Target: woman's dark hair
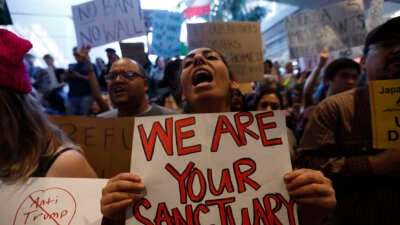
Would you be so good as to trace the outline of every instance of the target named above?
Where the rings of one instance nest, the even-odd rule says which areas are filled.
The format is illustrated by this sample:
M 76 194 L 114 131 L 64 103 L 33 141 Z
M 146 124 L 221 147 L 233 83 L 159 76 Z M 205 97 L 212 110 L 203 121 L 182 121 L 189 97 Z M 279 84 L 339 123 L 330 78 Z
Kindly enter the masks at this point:
M 280 103 L 281 109 L 284 109 L 285 107 L 283 103 L 283 98 L 281 94 L 276 90 L 272 89 L 265 89 L 259 93 L 256 98 L 255 104 L 255 108 L 257 108 L 259 102 L 263 96 L 270 94 L 275 94 L 278 98 Z
M 267 59 L 264 61 L 264 65 L 266 63 L 271 67 L 269 68 L 273 68 L 273 64 L 271 60 Z
M 231 110 L 232 112 L 239 111 L 246 111 L 246 107 L 244 95 L 242 93 L 239 89 L 234 89 L 233 91 L 232 89 L 231 96 L 232 96 L 236 94 L 241 97 L 242 102 L 242 106 L 241 104 L 240 108 L 235 108 L 231 103 Z M 232 101 L 232 98 L 231 99 Z
M 0 88 L 0 114 L 2 118 L 0 121 L 0 130 L 7 131 L 5 135 L 0 135 L 1 156 L 0 159 L 0 176 L 2 180 L 16 180 L 20 179 L 25 180 L 37 169 L 39 160 L 41 156 L 52 156 L 60 146 L 72 147 L 81 151 L 79 147 L 74 145 L 59 128 L 52 124 L 44 113 L 36 99 L 29 94 L 18 93 L 10 89 L 4 88 Z
M 340 58 L 331 62 L 325 69 L 323 77 L 325 81 L 328 81 L 333 80 L 334 77 L 336 73 L 343 69 L 351 68 L 352 69 L 356 69 L 360 74 L 361 70 L 360 65 L 353 60 L 348 58 Z
M 216 50 L 212 48 L 208 48 L 216 52 L 221 58 L 223 62 L 226 66 L 228 70 L 229 76 L 230 79 L 233 80 L 234 80 L 234 75 L 226 59 L 226 56 L 222 53 L 217 50 Z

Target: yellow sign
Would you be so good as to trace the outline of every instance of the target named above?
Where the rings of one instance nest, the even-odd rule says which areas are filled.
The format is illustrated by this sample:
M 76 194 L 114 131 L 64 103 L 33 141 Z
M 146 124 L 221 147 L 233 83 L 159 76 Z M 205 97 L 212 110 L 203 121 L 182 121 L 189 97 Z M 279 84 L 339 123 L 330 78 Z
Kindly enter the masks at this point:
M 369 90 L 371 110 L 371 114 L 373 134 L 373 147 L 381 149 L 400 149 L 400 79 L 396 80 L 386 80 L 374 81 L 370 82 L 369 86 Z

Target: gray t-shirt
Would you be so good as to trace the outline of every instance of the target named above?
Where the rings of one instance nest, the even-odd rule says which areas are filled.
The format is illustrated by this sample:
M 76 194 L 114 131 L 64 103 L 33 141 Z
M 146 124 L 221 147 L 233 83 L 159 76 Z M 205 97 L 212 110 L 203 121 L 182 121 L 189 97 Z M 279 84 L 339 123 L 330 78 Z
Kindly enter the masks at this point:
M 152 116 L 161 115 L 176 114 L 178 113 L 174 111 L 160 106 L 156 104 L 149 104 L 149 106 L 147 110 L 143 112 L 136 115 L 137 116 Z M 98 114 L 97 117 L 106 118 L 117 118 L 118 116 L 118 109 L 114 109 Z

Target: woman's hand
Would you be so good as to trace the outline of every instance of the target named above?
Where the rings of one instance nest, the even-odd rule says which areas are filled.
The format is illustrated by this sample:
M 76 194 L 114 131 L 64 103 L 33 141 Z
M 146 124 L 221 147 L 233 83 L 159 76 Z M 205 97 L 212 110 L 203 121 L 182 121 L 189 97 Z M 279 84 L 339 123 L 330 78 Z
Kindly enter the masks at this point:
M 101 211 L 104 217 L 111 220 L 116 221 L 124 221 L 126 208 L 130 205 L 143 198 L 144 184 L 143 184 L 139 175 L 134 173 L 121 173 L 110 179 L 107 184 L 102 190 L 101 207 Z
M 321 207 L 328 209 L 333 209 L 336 205 L 336 201 L 335 192 L 332 186 L 331 180 L 324 176 L 322 172 L 316 170 L 306 169 L 299 169 L 285 174 L 284 178 L 290 197 L 300 204 L 304 204 L 312 206 Z

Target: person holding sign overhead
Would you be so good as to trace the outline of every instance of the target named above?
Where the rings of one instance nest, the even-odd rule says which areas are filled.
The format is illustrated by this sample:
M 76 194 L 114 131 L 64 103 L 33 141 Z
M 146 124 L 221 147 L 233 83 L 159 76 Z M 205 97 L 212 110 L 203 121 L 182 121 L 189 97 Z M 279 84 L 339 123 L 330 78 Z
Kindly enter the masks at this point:
M 82 153 L 82 149 L 71 142 L 62 131 L 50 123 L 36 99 L 34 99 L 30 93 L 32 89 L 27 70 L 23 62 L 23 57 L 32 47 L 31 43 L 4 29 L 0 29 L 0 113 L 1 117 L 0 128 L 3 132 L 0 136 L 0 176 L 2 181 L 9 181 L 26 180 L 30 177 L 82 177 L 93 178 L 97 177 L 94 171 L 86 160 Z
M 183 99 L 188 102 L 188 113 L 195 113 L 231 112 L 231 92 L 237 88 L 237 84 L 225 60 L 221 54 L 214 50 L 209 48 L 199 48 L 191 51 L 182 62 L 181 80 L 183 95 Z M 139 174 L 133 173 L 122 173 L 112 178 L 104 188 L 102 193 L 101 206 L 101 210 L 104 216 L 104 224 L 124 224 L 125 220 L 125 211 L 128 206 L 142 198 L 143 196 L 144 185 Z M 306 204 L 330 209 L 336 206 L 335 193 L 328 178 L 327 178 L 320 172 L 308 169 L 289 171 L 284 177 L 291 198 L 296 200 L 299 204 Z
M 368 87 L 360 87 L 330 97 L 318 104 L 306 128 L 298 150 L 299 154 L 296 166 L 322 170 L 333 182 L 337 195 L 338 203 L 334 216 L 335 224 L 378 225 L 390 225 L 399 224 L 398 215 L 400 211 L 400 149 L 379 149 L 373 148 L 372 121 L 370 110 L 370 100 Z M 400 16 L 389 20 L 369 33 L 365 39 L 364 54 L 360 64 L 365 68 L 368 81 L 400 79 Z

